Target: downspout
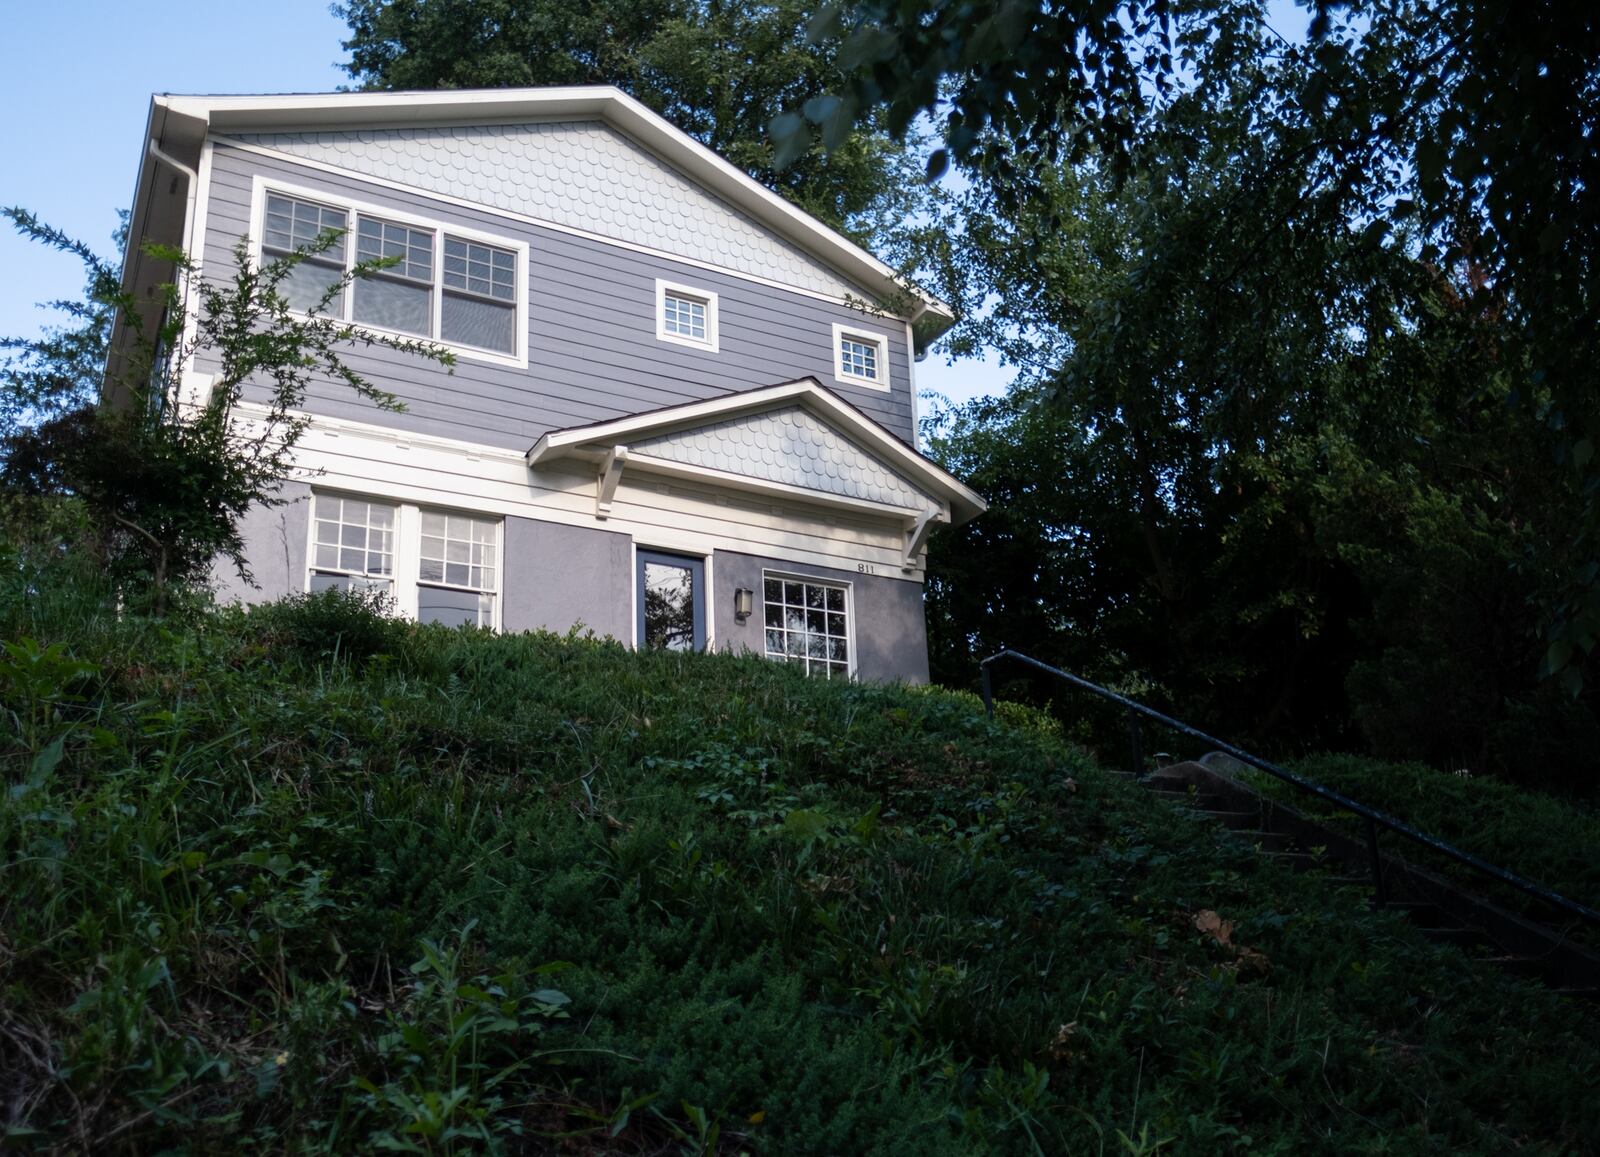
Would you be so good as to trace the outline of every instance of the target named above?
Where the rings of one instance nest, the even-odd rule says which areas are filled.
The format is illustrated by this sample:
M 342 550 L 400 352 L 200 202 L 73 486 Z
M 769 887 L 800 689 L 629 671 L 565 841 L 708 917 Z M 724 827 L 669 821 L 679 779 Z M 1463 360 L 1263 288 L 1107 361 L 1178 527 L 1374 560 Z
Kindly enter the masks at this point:
M 155 137 L 147 139 L 147 155 L 181 173 L 186 180 L 186 192 L 181 251 L 186 259 L 191 259 L 191 249 L 199 182 L 199 176 L 196 170 L 165 152 L 157 143 Z M 190 281 L 187 270 L 179 268 L 176 272 L 180 285 L 179 302 L 185 318 L 184 345 L 192 329 L 192 320 L 189 316 Z M 184 367 L 178 366 L 180 381 Z

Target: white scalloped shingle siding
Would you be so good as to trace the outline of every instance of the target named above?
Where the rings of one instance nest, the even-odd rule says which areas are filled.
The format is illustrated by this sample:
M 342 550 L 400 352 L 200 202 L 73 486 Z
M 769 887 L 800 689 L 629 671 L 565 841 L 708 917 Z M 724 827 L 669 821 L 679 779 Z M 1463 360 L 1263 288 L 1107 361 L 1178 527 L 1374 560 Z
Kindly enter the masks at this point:
M 307 133 L 241 134 L 236 139 L 420 189 L 540 219 L 817 292 L 864 297 L 859 289 L 785 240 L 752 221 L 617 132 L 592 121 L 559 123 Z
M 739 417 L 630 444 L 630 451 L 689 465 L 695 465 L 825 492 L 921 510 L 939 506 L 939 502 L 798 406 Z

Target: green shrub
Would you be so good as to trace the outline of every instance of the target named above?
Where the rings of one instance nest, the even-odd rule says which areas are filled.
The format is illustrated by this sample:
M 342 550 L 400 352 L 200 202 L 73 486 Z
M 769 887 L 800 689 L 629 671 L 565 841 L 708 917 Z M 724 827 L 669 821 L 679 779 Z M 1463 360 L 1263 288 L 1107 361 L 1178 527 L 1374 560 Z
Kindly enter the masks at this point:
M 250 614 L 263 631 L 264 641 L 270 646 L 287 649 L 312 660 L 331 658 L 360 662 L 381 654 L 392 654 L 400 649 L 407 634 L 404 626 L 393 614 L 393 598 L 386 592 L 356 588 L 331 588 L 324 591 L 291 595 L 277 602 L 258 608 Z

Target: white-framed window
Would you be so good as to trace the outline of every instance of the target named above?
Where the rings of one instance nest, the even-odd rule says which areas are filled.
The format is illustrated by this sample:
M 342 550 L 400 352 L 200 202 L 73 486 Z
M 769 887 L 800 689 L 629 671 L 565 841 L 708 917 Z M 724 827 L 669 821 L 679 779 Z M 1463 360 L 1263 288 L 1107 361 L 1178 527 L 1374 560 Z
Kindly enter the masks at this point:
M 420 511 L 420 542 L 418 576 L 418 621 L 425 622 L 465 623 L 492 627 L 495 623 L 495 601 L 497 590 L 499 521 L 476 516 L 424 509 Z
M 657 339 L 715 352 L 719 349 L 717 293 L 657 279 L 656 284 Z
M 397 612 L 416 621 L 498 628 L 503 529 L 501 518 L 357 495 L 318 491 L 313 493 L 306 589 L 312 592 L 329 589 L 375 589 L 393 596 Z
M 763 572 L 764 653 L 770 659 L 801 665 L 810 674 L 825 678 L 848 678 L 854 669 L 851 627 L 850 585 L 819 581 L 812 578 Z
M 395 570 L 394 548 L 397 508 L 388 503 L 319 492 L 313 500 L 308 589 L 313 592 L 337 587 L 343 589 L 362 588 L 392 593 Z
M 890 388 L 888 339 L 885 334 L 835 323 L 833 327 L 834 355 L 834 374 L 838 381 L 886 391 Z
M 257 177 L 255 202 L 257 255 L 263 262 L 282 257 L 332 231 L 340 235 L 327 249 L 300 262 L 280 286 L 291 307 L 308 313 L 346 272 L 359 263 L 387 257 L 396 263 L 356 280 L 327 303 L 326 313 L 366 328 L 439 342 L 468 357 L 521 367 L 526 365 L 528 247 L 524 243 L 493 237 Z

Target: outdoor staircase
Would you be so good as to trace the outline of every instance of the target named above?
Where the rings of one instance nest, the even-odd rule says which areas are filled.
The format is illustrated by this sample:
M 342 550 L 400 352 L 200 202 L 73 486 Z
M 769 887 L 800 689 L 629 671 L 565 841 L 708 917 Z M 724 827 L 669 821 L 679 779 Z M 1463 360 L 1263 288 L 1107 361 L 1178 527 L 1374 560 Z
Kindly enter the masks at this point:
M 1577 999 L 1600 1000 L 1600 955 L 1571 942 L 1560 930 L 1531 921 L 1430 872 L 1388 856 L 1380 856 L 1380 873 L 1373 874 L 1370 848 L 1344 834 L 1319 825 L 1288 805 L 1262 795 L 1228 773 L 1229 757 L 1216 752 L 1198 762 L 1178 763 L 1138 778 L 1131 772 L 1113 773 L 1137 782 L 1175 807 L 1228 828 L 1262 855 L 1295 871 L 1318 871 L 1330 886 L 1360 888 L 1373 893 L 1372 902 L 1404 916 L 1418 934 L 1435 943 L 1456 947 L 1471 959 L 1498 967 L 1509 973 L 1540 980 L 1556 992 Z

